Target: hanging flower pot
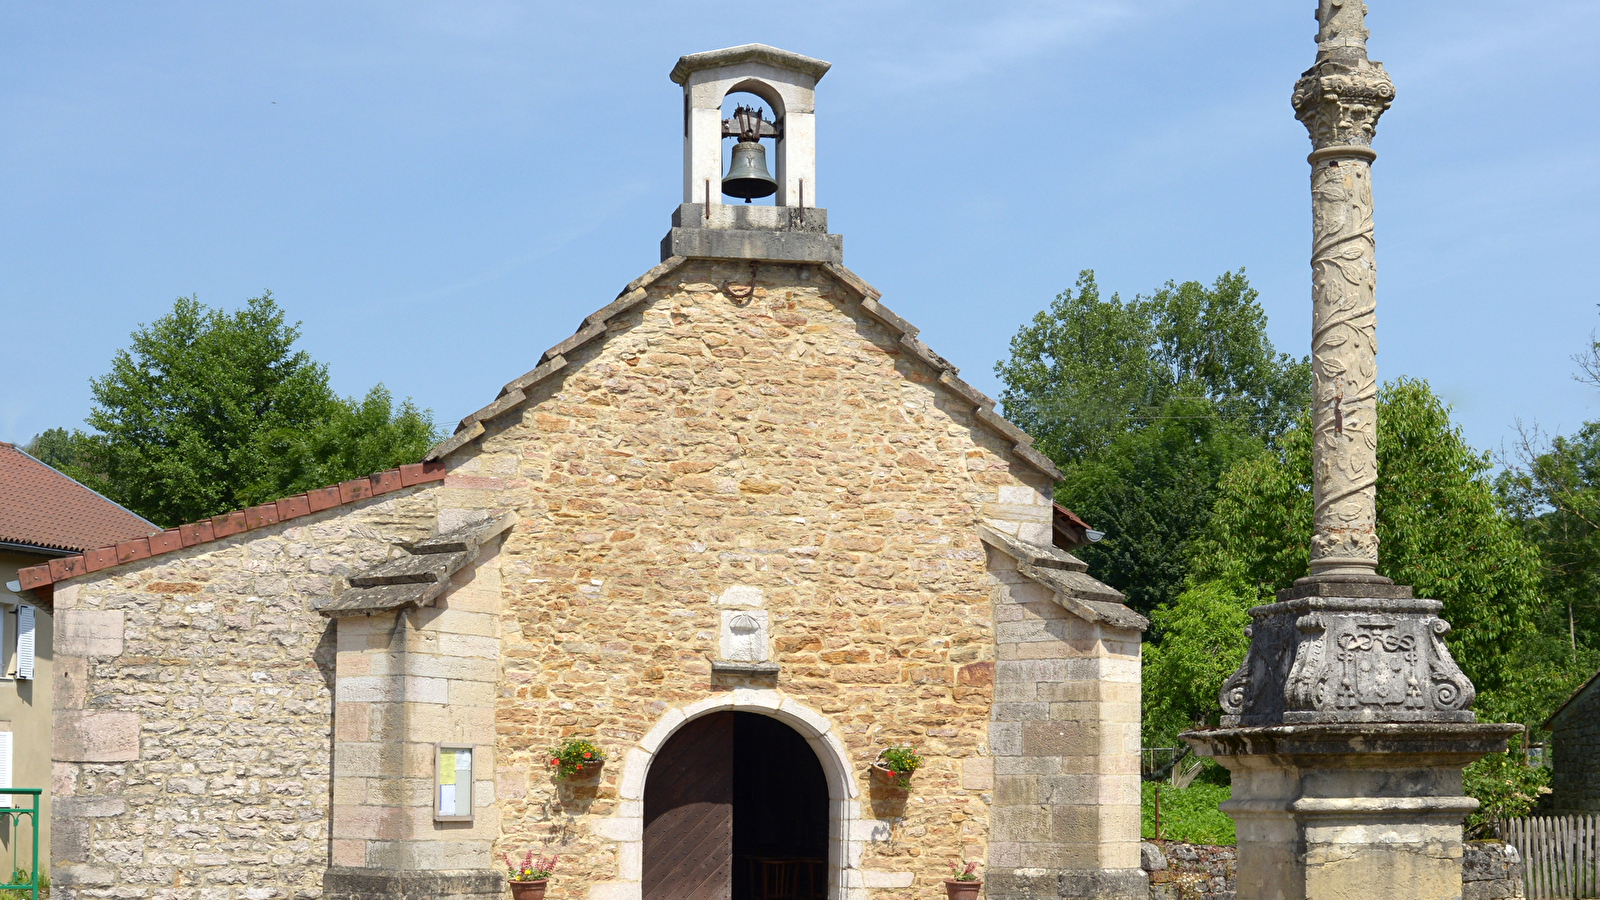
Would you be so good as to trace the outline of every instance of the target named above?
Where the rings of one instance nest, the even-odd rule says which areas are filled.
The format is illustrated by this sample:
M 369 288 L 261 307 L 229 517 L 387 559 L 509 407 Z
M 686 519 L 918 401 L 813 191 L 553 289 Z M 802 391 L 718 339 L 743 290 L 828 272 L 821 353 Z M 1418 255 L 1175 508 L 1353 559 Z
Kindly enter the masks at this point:
M 569 739 L 557 748 L 552 748 L 547 755 L 548 764 L 557 779 L 565 779 L 577 776 L 590 776 L 597 774 L 605 758 L 603 752 L 595 745 L 587 741 L 575 739 Z
M 922 759 L 915 751 L 908 747 L 890 747 L 881 751 L 870 767 L 875 776 L 892 781 L 896 786 L 908 787 L 911 776 L 922 764 Z

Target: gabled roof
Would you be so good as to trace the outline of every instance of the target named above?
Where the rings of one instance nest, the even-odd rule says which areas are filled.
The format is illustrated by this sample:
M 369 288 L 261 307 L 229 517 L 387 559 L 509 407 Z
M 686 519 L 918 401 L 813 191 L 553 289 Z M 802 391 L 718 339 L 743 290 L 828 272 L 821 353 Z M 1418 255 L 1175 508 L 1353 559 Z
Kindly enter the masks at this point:
M 452 436 L 434 447 L 423 457 L 427 461 L 440 460 L 486 433 L 483 423 L 514 410 L 527 399 L 524 391 L 568 366 L 566 355 L 607 334 L 609 320 L 645 302 L 648 288 L 691 261 L 687 257 L 670 257 L 627 285 L 614 301 L 582 320 L 576 333 L 543 353 L 536 368 L 503 386 L 494 402 L 462 419 Z M 1013 452 L 1023 462 L 1055 481 L 1062 477 L 1052 461 L 1032 447 L 1033 438 L 994 412 L 994 401 L 958 377 L 958 369 L 917 339 L 918 330 L 879 302 L 881 294 L 843 266 L 833 262 L 815 263 L 859 299 L 862 311 L 893 333 L 901 348 L 933 370 L 940 385 L 974 406 L 973 418 L 1011 444 Z
M 221 539 L 243 532 L 420 484 L 443 480 L 446 474 L 443 463 L 418 463 L 295 495 L 247 509 L 228 513 L 163 531 L 148 523 L 149 536 L 116 542 L 79 554 L 50 560 L 47 564 L 19 570 L 20 587 L 25 590 L 35 589 L 84 574 Z
M 47 550 L 71 552 L 144 536 L 161 529 L 155 525 L 8 443 L 0 442 L 0 542 L 26 545 Z
M 1581 695 L 1591 688 L 1600 683 L 1600 672 L 1598 672 L 1579 687 L 1548 717 L 1540 727 L 1545 730 L 1550 730 L 1551 725 L 1560 714 Z

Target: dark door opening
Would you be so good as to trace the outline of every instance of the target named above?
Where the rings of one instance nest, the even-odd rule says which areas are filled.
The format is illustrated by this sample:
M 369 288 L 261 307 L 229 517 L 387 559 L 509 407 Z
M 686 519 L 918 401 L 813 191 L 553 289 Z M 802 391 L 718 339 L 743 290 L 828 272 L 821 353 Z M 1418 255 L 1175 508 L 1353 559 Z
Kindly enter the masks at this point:
M 822 766 L 803 737 L 783 723 L 760 714 L 721 712 L 690 721 L 665 743 L 652 763 L 645 787 L 642 874 L 643 900 L 824 900 L 827 891 L 828 793 Z
M 761 714 L 734 713 L 733 820 L 734 900 L 823 900 L 827 886 L 828 790 L 821 764 L 803 737 L 781 721 Z

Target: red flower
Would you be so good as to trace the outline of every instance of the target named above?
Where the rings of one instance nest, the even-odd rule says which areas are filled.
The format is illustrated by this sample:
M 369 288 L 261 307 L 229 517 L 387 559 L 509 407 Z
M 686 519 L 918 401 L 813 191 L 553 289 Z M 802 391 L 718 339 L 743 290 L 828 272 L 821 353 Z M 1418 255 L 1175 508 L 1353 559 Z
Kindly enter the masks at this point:
M 591 753 L 589 752 L 585 752 L 582 754 L 583 758 L 587 759 L 591 757 Z
M 555 758 L 552 758 L 549 763 L 550 765 L 554 766 L 559 765 L 559 760 Z

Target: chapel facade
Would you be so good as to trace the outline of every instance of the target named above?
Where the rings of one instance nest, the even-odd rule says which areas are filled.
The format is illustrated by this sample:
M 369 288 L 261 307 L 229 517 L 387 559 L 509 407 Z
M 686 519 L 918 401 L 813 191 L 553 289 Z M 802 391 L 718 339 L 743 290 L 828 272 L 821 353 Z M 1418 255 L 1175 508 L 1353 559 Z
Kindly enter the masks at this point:
M 61 897 L 256 898 L 503 897 L 502 854 L 561 854 L 549 896 L 566 900 L 898 900 L 937 895 L 952 860 L 978 861 L 989 897 L 1147 897 L 1139 856 L 1139 640 L 1146 623 L 1051 540 L 1054 466 L 849 269 L 816 201 L 814 88 L 828 64 L 759 44 L 683 57 L 671 74 L 684 91 L 684 198 L 654 266 L 460 426 L 422 462 L 23 571 L 21 585 L 55 610 L 54 880 Z M 775 206 L 720 202 L 723 136 L 772 141 Z M 566 779 L 551 771 L 551 749 L 571 737 L 592 741 L 605 761 Z M 924 762 L 907 783 L 874 774 L 873 764 L 889 747 L 912 747 Z M 725 98 L 751 92 L 771 109 L 755 126 L 723 119 Z

